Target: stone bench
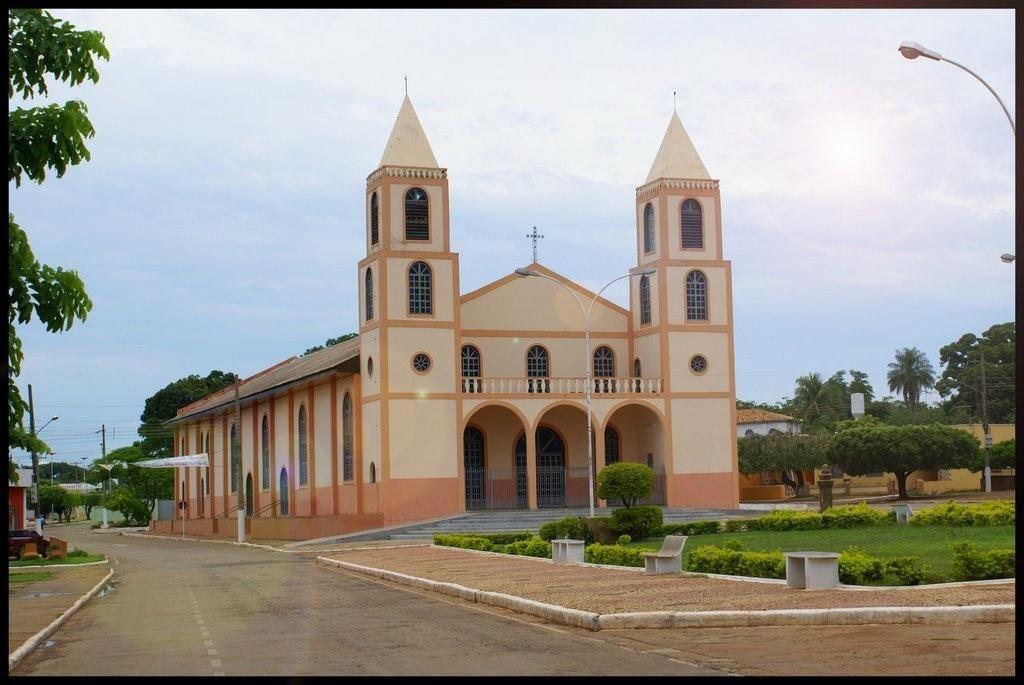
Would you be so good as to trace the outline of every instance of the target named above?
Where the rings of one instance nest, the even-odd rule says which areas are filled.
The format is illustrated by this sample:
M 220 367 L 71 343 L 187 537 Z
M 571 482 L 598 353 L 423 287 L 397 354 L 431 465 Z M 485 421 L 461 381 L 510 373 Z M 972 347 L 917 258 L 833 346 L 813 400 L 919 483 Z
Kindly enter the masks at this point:
M 551 539 L 552 551 L 552 562 L 560 564 L 570 564 L 583 563 L 584 559 L 584 553 L 585 541 L 569 539 Z
M 670 535 L 664 538 L 661 549 L 655 553 L 644 553 L 645 573 L 651 575 L 680 572 L 682 564 L 682 550 L 688 536 Z
M 909 503 L 899 503 L 890 505 L 891 510 L 895 513 L 897 524 L 908 524 L 913 512 Z
M 786 561 L 786 578 L 787 586 L 791 589 L 804 589 L 811 590 L 833 588 L 838 587 L 839 583 L 838 566 L 839 554 L 830 552 L 788 552 L 784 554 Z

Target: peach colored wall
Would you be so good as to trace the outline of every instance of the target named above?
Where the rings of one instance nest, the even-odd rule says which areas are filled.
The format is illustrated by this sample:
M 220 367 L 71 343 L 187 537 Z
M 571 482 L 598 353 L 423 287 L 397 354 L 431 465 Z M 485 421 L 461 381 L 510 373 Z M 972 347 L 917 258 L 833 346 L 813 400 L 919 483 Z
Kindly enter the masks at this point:
M 730 387 L 730 369 L 728 333 L 669 332 L 670 367 L 673 371 L 671 379 L 667 379 L 669 388 L 673 392 L 728 392 Z M 690 367 L 690 358 L 697 354 L 703 355 L 707 361 L 707 370 L 701 375 L 693 373 Z M 736 431 L 734 426 L 731 432 Z
M 444 219 L 445 215 L 443 186 L 422 184 L 404 184 L 396 183 L 391 185 L 390 211 L 391 223 L 391 239 L 390 246 L 392 250 L 425 251 L 439 252 L 444 250 Z M 405 241 L 405 217 L 404 202 L 405 194 L 411 187 L 419 187 L 425 191 L 428 197 L 429 241 Z
M 485 434 L 485 468 L 509 471 L 514 475 L 515 464 L 514 457 L 514 447 L 519 435 L 524 432 L 524 427 L 518 416 L 508 409 L 497 406 L 489 406 L 481 409 L 470 418 L 469 423 L 477 427 Z
M 454 356 L 455 335 L 452 329 L 388 327 L 388 355 L 390 363 L 388 371 L 388 383 L 390 392 L 412 392 L 453 393 L 456 389 L 455 381 L 456 375 Z M 417 373 L 412 367 L 412 359 L 414 355 L 421 352 L 426 353 L 431 359 L 431 369 L 426 373 Z
M 634 343 L 634 348 L 636 356 L 641 360 L 641 371 L 644 377 L 658 377 L 662 375 L 661 367 L 660 340 L 659 336 L 654 334 L 644 336 L 635 338 Z M 630 368 L 630 375 L 632 375 L 632 365 Z
M 380 368 L 381 360 L 378 328 L 361 333 L 360 338 L 360 363 L 363 394 L 368 395 L 374 395 L 380 392 Z M 366 373 L 367 363 L 372 357 L 375 367 L 372 376 Z
M 388 317 L 392 319 L 407 320 L 453 321 L 454 315 L 453 307 L 454 277 L 452 260 L 424 258 L 423 260 L 403 257 L 390 257 L 387 261 L 387 286 L 388 290 L 387 301 Z M 409 315 L 408 288 L 408 269 L 414 261 L 426 261 L 432 269 L 433 316 Z
M 679 507 L 699 507 L 736 509 L 739 505 L 737 476 L 732 472 L 718 472 L 720 473 L 676 474 L 668 476 L 668 506 Z
M 564 287 L 545 278 L 537 277 L 525 277 L 512 280 L 497 288 L 462 303 L 462 328 L 469 330 L 478 329 L 520 331 L 583 331 L 583 317 L 576 301 Z M 599 302 L 595 304 L 591 317 L 591 327 L 593 331 L 626 331 L 627 323 L 626 316 L 620 312 Z M 576 292 L 585 305 L 593 297 L 581 291 Z M 535 306 L 539 302 L 550 303 L 544 307 Z
M 540 425 L 546 425 L 556 430 L 561 436 L 565 444 L 566 458 L 566 467 L 572 468 L 585 467 L 587 463 L 586 420 L 586 414 L 575 406 L 563 405 L 557 405 L 545 412 L 540 418 Z
M 317 488 L 330 487 L 332 482 L 331 470 L 332 458 L 331 423 L 332 419 L 331 410 L 331 384 L 327 383 L 314 387 L 314 414 L 315 418 L 313 443 L 315 441 L 315 478 L 311 472 L 311 482 L 315 484 Z M 332 497 L 329 491 L 326 498 L 318 498 L 318 513 L 327 513 L 331 511 Z M 339 417 L 341 409 L 339 402 L 337 409 Z
M 585 375 L 584 338 L 553 338 L 518 336 L 486 337 L 463 336 L 462 344 L 472 344 L 480 350 L 482 377 L 526 377 L 526 353 L 531 346 L 540 344 L 548 350 L 550 375 L 558 377 L 581 377 Z M 630 375 L 631 362 L 628 358 L 628 341 L 623 338 L 607 338 L 591 337 L 592 351 L 605 344 L 615 352 L 616 375 Z
M 390 475 L 392 479 L 447 478 L 457 477 L 458 456 L 454 431 L 455 400 L 389 400 L 389 427 Z
M 636 207 L 636 221 L 637 253 L 640 257 L 638 262 L 643 265 L 657 260 L 662 255 L 661 235 L 660 231 L 662 219 L 660 215 L 660 202 L 656 198 L 639 202 Z M 644 224 L 643 220 L 644 216 L 644 210 L 648 202 L 652 205 L 654 212 L 654 251 L 649 254 L 644 254 Z
M 735 441 L 735 428 L 731 423 L 731 400 L 727 398 L 672 399 L 672 415 L 674 423 L 672 432 L 674 461 L 672 471 L 676 474 L 691 474 L 731 472 L 735 482 L 736 475 L 733 471 L 732 448 Z
M 667 302 L 669 321 L 674 324 L 681 324 L 702 325 L 706 323 L 712 325 L 728 325 L 727 317 L 726 278 L 725 268 L 705 266 L 696 269 L 703 272 L 707 278 L 707 299 L 709 307 L 707 322 L 686 320 L 686 292 L 685 285 L 687 274 L 693 269 L 686 267 L 672 267 L 667 274 L 667 281 L 669 297 Z
M 641 325 L 640 293 L 639 288 L 641 277 L 629 278 L 630 287 L 630 307 L 633 319 L 633 328 L 635 332 L 640 332 L 650 327 L 660 325 L 660 312 L 659 279 L 663 275 L 660 271 L 648 277 L 650 288 L 651 317 L 649 324 Z
M 614 412 L 611 417 L 603 422 L 606 427 L 609 423 L 617 429 L 620 437 L 620 453 L 622 461 L 646 463 L 646 454 L 653 453 L 655 469 L 664 469 L 667 452 L 665 444 L 665 433 L 658 415 L 647 407 L 632 404 L 621 407 Z M 596 438 L 604 440 L 604 431 L 595 434 Z
M 669 242 L 669 258 L 676 259 L 716 260 L 720 258 L 717 247 L 717 221 L 715 201 L 712 197 L 697 195 L 668 195 L 667 200 L 667 209 L 669 220 L 668 228 Z M 704 250 L 681 250 L 680 204 L 687 198 L 697 199 L 701 204 L 703 217 L 703 230 Z
M 355 485 L 342 485 L 340 495 L 340 509 L 342 514 L 351 514 L 357 512 L 357 494 Z
M 362 405 L 362 429 L 363 465 L 362 482 L 370 484 L 370 464 L 375 462 L 379 480 L 381 465 L 380 442 L 380 402 L 373 401 Z
M 386 523 L 394 523 L 432 518 L 460 512 L 459 483 L 458 477 L 451 478 L 418 478 L 412 479 L 392 478 L 389 483 L 391 504 L 391 511 L 386 513 Z
M 365 295 L 365 273 L 366 269 L 371 269 L 371 278 L 373 287 L 372 300 L 374 318 L 369 321 L 372 322 L 379 320 L 381 313 L 379 299 L 380 295 L 379 274 L 379 267 L 377 262 L 365 266 L 359 270 L 358 290 L 359 296 L 358 304 L 359 308 L 360 322 L 366 324 Z

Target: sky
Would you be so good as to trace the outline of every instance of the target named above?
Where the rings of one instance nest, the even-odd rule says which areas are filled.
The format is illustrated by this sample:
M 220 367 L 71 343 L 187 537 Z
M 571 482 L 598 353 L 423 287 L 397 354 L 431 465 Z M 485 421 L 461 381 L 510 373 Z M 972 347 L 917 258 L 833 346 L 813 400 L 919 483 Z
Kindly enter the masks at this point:
M 469 292 L 530 261 L 529 229 L 539 226 L 541 263 L 593 290 L 635 265 L 635 189 L 644 183 L 674 106 L 712 177 L 720 180 L 725 258 L 732 260 L 737 398 L 770 403 L 791 395 L 797 375 L 865 370 L 878 395 L 886 393 L 885 369 L 899 347 L 920 347 L 939 372 L 939 347 L 1014 317 L 1014 273 L 998 256 L 1014 250 L 1014 139 L 1003 111 L 981 83 L 949 63 L 902 58 L 899 42 L 914 40 L 975 70 L 1011 105 L 1015 102 L 1013 10 L 363 10 L 61 10 L 54 15 L 105 35 L 111 58 L 99 64 L 101 80 L 70 89 L 58 85 L 29 105 L 84 99 L 97 134 L 88 143 L 92 159 L 40 185 L 9 186 L 9 204 L 41 262 L 78 270 L 95 305 L 87 320 L 56 336 L 35 322 L 19 327 L 26 353 L 19 385 L 33 384 L 38 424 L 59 415 L 41 434 L 61 461 L 98 458 L 100 424 L 107 425 L 107 450 L 132 443 L 145 399 L 174 379 L 218 369 L 246 376 L 357 327 L 356 263 L 363 255 L 365 177 L 376 168 L 404 95 L 404 80 L 439 164 L 449 170 L 452 249 L 460 253 L 462 291 Z M 608 289 L 610 299 L 626 306 L 625 282 Z

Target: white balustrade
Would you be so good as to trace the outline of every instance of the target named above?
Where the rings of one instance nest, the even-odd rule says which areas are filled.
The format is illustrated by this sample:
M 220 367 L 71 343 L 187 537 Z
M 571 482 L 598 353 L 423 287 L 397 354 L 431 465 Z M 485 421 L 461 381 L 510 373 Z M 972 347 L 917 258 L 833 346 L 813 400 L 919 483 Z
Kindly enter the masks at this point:
M 466 394 L 554 394 L 585 395 L 587 387 L 585 377 L 462 377 L 461 382 L 461 391 Z M 593 377 L 592 382 L 591 395 L 655 395 L 662 393 L 662 379 L 658 377 Z

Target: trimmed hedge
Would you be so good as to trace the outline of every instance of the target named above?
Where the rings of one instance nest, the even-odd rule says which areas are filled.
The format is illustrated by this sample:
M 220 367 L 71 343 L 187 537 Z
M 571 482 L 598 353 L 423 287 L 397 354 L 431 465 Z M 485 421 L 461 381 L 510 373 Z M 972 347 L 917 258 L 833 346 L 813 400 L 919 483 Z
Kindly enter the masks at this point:
M 907 556 L 903 557 L 892 558 L 886 561 L 885 573 L 896 578 L 903 585 L 917 585 L 932 580 L 935 576 L 934 571 L 917 557 Z
M 506 545 L 515 542 L 529 540 L 536 536 L 527 530 L 521 532 L 497 533 L 456 532 L 448 534 L 453 536 L 483 538 L 497 545 Z
M 758 518 L 727 520 L 724 527 L 725 532 L 774 531 L 836 529 L 878 526 L 895 521 L 894 513 L 875 510 L 865 503 L 855 505 L 832 507 L 823 513 L 793 510 L 775 510 Z
M 1015 551 L 1008 549 L 1001 549 L 986 551 L 982 551 L 976 544 L 968 542 L 962 542 L 954 545 L 953 575 L 959 580 L 982 580 L 1015 577 Z
M 612 514 L 612 528 L 616 533 L 629 535 L 635 539 L 643 539 L 649 536 L 653 530 L 662 525 L 663 521 L 662 510 L 657 506 L 636 506 L 638 507 L 623 508 L 614 510 Z
M 952 527 L 975 526 L 992 526 L 1015 525 L 1015 502 L 1007 500 L 996 500 L 974 504 L 961 504 L 951 500 L 947 503 L 938 505 L 921 511 L 911 516 L 909 524 L 919 526 L 945 526 Z
M 552 555 L 552 544 L 537 537 L 526 540 L 522 540 L 510 543 L 495 551 L 500 551 L 507 554 L 514 555 L 526 556 L 551 559 Z
M 447 546 L 482 551 L 495 551 L 495 545 L 489 540 L 481 536 L 452 535 L 438 534 L 433 535 L 433 541 L 435 545 Z
M 715 534 L 722 532 L 719 521 L 696 521 L 692 522 L 663 524 L 650 532 L 651 537 L 662 537 L 670 535 L 683 535 L 690 536 L 694 535 Z
M 882 560 L 871 556 L 865 551 L 859 548 L 851 546 L 842 551 L 839 558 L 839 578 L 842 583 L 851 584 L 863 584 L 867 581 L 878 581 L 882 579 L 885 573 L 886 565 Z
M 785 560 L 781 551 L 759 552 L 745 550 L 738 541 L 729 541 L 726 546 L 704 545 L 691 550 L 686 557 L 686 570 L 697 572 L 781 579 L 785 578 Z
M 551 547 L 550 543 L 530 534 L 525 538 L 519 533 L 514 534 L 495 534 L 490 536 L 493 541 L 482 535 L 449 535 L 437 534 L 433 536 L 434 544 L 472 550 L 496 552 L 514 555 L 529 556 L 543 558 L 551 558 Z M 507 543 L 500 543 L 499 540 L 512 539 Z
M 565 538 L 589 541 L 586 537 L 588 531 L 581 517 L 573 516 L 547 522 L 540 527 L 539 537 L 545 541 L 549 541 L 556 538 L 565 539 Z
M 644 567 L 644 559 L 643 554 L 646 550 L 615 545 L 603 545 L 598 542 L 584 547 L 584 561 L 590 563 L 623 566 Z
M 611 544 L 617 541 L 619 534 L 616 529 L 613 520 L 611 516 L 600 516 L 591 518 L 587 517 L 582 518 L 584 529 L 584 536 L 576 539 L 582 539 L 588 544 L 594 543 Z

